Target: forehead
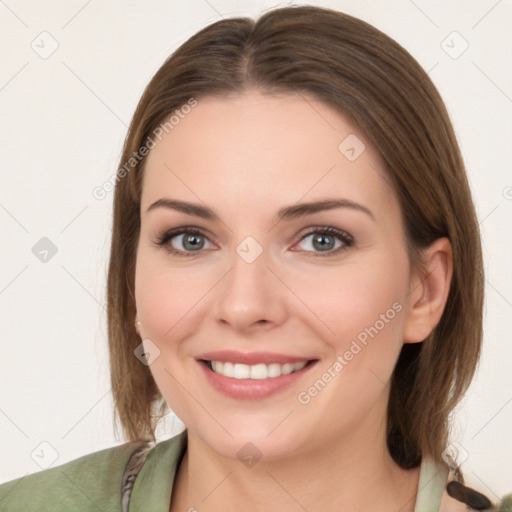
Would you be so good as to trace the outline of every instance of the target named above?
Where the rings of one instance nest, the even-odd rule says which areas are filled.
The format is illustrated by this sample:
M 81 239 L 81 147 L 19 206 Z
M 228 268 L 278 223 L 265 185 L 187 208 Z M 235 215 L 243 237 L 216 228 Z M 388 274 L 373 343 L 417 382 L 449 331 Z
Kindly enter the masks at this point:
M 284 204 L 335 197 L 342 197 L 365 204 L 389 208 L 392 192 L 377 154 L 362 134 L 348 120 L 324 103 L 302 94 L 265 95 L 257 91 L 250 91 L 230 98 L 208 97 L 197 100 L 197 105 L 186 114 L 174 119 L 148 155 L 146 163 L 141 206 L 143 210 L 152 202 L 166 195 L 196 202 L 198 198 L 213 202 L 209 206 L 215 209 L 224 207 L 243 208 L 249 215 L 253 207 L 261 209 L 262 204 L 268 207 L 270 213 Z

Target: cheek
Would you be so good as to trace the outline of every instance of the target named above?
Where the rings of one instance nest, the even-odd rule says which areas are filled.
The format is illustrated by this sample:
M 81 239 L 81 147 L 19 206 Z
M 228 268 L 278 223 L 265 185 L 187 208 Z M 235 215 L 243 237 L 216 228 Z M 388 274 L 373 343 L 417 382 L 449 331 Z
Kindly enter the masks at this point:
M 170 265 L 166 262 L 166 256 L 163 251 L 153 252 L 146 249 L 140 249 L 137 258 L 135 281 L 135 295 L 137 311 L 141 322 L 141 332 L 143 336 L 163 342 L 180 339 L 191 334 L 199 323 L 199 318 L 204 316 L 203 305 L 209 290 L 213 289 L 215 282 L 220 278 L 204 271 L 198 266 L 192 265 L 188 266 Z M 173 346 L 171 343 L 165 346 Z
M 329 349 L 323 364 L 314 379 L 304 384 L 303 393 L 299 398 L 300 404 L 309 403 L 320 414 L 329 409 L 337 418 L 337 425 L 349 420 L 343 416 L 352 410 L 353 420 L 360 419 L 383 391 L 391 375 L 403 343 L 402 333 L 405 316 L 405 303 L 408 287 L 408 260 L 405 252 L 393 251 L 383 251 L 358 260 L 318 280 L 314 288 L 310 282 L 301 291 L 308 299 L 308 305 L 322 320 L 324 325 L 318 330 Z
M 153 269 L 147 267 L 140 270 L 137 275 L 136 282 L 136 298 L 137 308 L 143 331 L 149 337 L 153 337 L 160 340 L 165 338 L 165 334 L 176 324 L 180 316 L 183 316 L 184 312 L 180 315 L 180 309 L 187 301 L 185 296 L 187 292 L 187 288 L 177 279 L 170 279 L 168 275 L 162 274 L 157 272 Z
M 181 418 L 188 418 L 187 397 L 179 383 L 184 381 L 180 365 L 181 340 L 192 334 L 193 315 L 197 313 L 198 302 L 205 292 L 194 278 L 194 272 L 186 269 L 172 268 L 165 261 L 165 255 L 142 248 L 138 251 L 135 278 L 135 295 L 137 311 L 141 325 L 141 335 L 143 339 L 150 339 L 159 349 L 159 355 L 150 365 L 151 372 L 164 399 L 176 415 Z
M 297 286 L 297 295 L 304 299 L 304 303 L 320 321 L 318 333 L 338 351 L 347 349 L 350 342 L 358 337 L 362 340 L 369 336 L 368 331 L 375 333 L 375 327 L 385 337 L 390 337 L 396 340 L 402 324 L 404 305 L 408 281 L 407 274 L 407 262 L 398 254 L 385 257 L 361 259 L 353 264 L 342 266 L 336 270 L 331 268 L 328 272 L 322 271 L 312 278 L 296 280 Z
M 407 287 L 407 278 L 405 274 L 392 272 L 391 268 L 375 262 L 371 265 L 354 266 L 332 274 L 325 282 L 322 293 L 318 288 L 310 288 L 308 307 L 313 309 L 334 334 L 321 327 L 318 331 L 328 349 L 322 365 L 311 379 L 304 383 L 297 398 L 306 413 L 314 417 L 329 417 L 335 426 L 331 432 L 334 437 L 339 435 L 339 429 L 355 427 L 385 392 L 402 345 L 402 334 L 405 310 L 404 303 Z

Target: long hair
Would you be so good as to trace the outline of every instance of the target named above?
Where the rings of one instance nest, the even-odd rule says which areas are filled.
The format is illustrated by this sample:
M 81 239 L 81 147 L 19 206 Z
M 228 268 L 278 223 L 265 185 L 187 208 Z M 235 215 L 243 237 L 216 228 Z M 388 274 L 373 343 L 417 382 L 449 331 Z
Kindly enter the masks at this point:
M 167 59 L 148 84 L 136 109 L 126 137 L 115 187 L 113 225 L 107 288 L 108 326 L 111 378 L 116 421 L 120 421 L 127 440 L 155 438 L 155 427 L 167 407 L 148 368 L 134 356 L 134 350 L 141 341 L 135 330 L 134 270 L 140 227 L 140 201 L 146 149 L 157 128 L 183 106 L 207 96 L 227 97 L 251 88 L 268 94 L 295 93 L 312 95 L 334 109 L 358 127 L 378 152 L 399 200 L 407 237 L 409 257 L 413 268 L 421 266 L 421 250 L 440 237 L 448 237 L 452 245 L 454 270 L 446 306 L 438 325 L 422 343 L 404 345 L 393 373 L 387 416 L 387 441 L 391 455 L 402 468 L 417 467 L 423 455 L 440 462 L 449 437 L 449 415 L 469 386 L 477 365 L 481 347 L 484 282 L 479 228 L 462 158 L 446 108 L 436 88 L 416 60 L 394 40 L 361 20 L 327 8 L 302 6 L 274 9 L 255 20 L 241 17 L 221 20 L 206 27 L 191 37 Z

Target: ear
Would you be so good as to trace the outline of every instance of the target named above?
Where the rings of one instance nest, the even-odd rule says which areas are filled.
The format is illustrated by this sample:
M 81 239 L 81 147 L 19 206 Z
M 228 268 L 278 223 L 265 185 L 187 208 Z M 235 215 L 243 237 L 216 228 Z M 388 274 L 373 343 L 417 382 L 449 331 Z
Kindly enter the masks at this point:
M 424 251 L 425 268 L 421 271 L 416 270 L 411 278 L 410 287 L 407 303 L 407 314 L 405 322 L 403 335 L 404 343 L 415 343 L 423 341 L 433 330 L 440 320 L 444 310 L 449 292 L 453 270 L 452 248 L 448 238 L 444 237 L 437 240 Z

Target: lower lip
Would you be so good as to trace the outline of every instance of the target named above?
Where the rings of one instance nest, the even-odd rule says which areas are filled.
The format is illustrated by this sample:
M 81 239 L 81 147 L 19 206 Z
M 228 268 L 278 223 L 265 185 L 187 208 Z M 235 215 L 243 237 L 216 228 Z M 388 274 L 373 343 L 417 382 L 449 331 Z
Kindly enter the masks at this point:
M 232 398 L 250 400 L 256 400 L 269 397 L 291 386 L 299 381 L 316 363 L 316 361 L 310 363 L 300 370 L 286 375 L 263 379 L 237 379 L 225 376 L 210 370 L 204 362 L 198 360 L 198 362 L 210 384 L 218 391 Z

